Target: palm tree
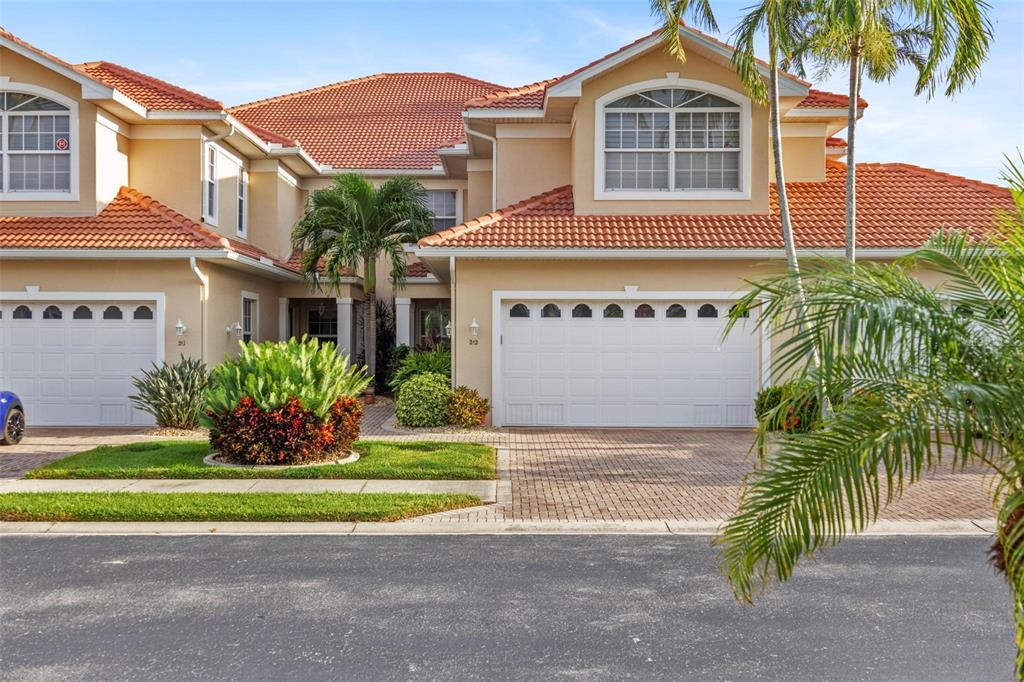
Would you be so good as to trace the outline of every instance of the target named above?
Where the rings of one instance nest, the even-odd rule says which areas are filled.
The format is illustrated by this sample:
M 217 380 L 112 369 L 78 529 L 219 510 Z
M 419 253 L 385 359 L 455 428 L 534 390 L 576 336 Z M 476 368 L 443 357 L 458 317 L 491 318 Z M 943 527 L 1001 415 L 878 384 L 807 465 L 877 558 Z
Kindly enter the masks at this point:
M 1018 171 L 1004 174 L 1018 200 L 1018 210 L 1001 217 L 991 238 L 980 242 L 961 232 L 938 232 L 926 246 L 894 264 L 850 263 L 842 258 L 805 263 L 803 292 L 796 289 L 791 278 L 778 276 L 759 282 L 735 308 L 733 321 L 764 298 L 759 324 L 766 324 L 778 343 L 773 370 L 781 376 L 791 372 L 810 383 L 807 392 L 784 401 L 777 414 L 784 414 L 810 398 L 815 386 L 824 386 L 827 394 L 847 396 L 814 432 L 782 436 L 747 480 L 737 512 L 724 525 L 717 540 L 727 576 L 738 598 L 749 600 L 772 580 L 788 580 L 799 560 L 868 526 L 887 504 L 941 463 L 957 468 L 972 465 L 988 467 L 995 478 L 994 500 L 999 509 L 994 560 L 1007 576 L 1014 595 L 1018 648 L 1018 675 L 1024 680 L 1024 209 L 1024 176 Z M 939 275 L 945 283 L 939 290 L 926 286 L 915 274 L 923 270 Z M 804 363 L 812 347 L 821 355 L 816 367 Z
M 364 338 L 365 357 L 369 376 L 376 377 L 376 263 L 383 254 L 390 266 L 392 278 L 397 287 L 405 283 L 406 267 L 405 244 L 414 242 L 430 233 L 430 214 L 424 204 L 424 189 L 417 181 L 407 176 L 396 176 L 376 187 L 358 172 L 338 176 L 329 188 L 312 192 L 309 209 L 298 222 L 292 233 L 292 246 L 302 253 L 301 270 L 306 281 L 318 287 L 337 287 L 343 275 L 361 268 L 363 274 Z M 373 383 L 367 391 L 372 395 Z
M 661 23 L 659 34 L 660 39 L 666 51 L 682 62 L 686 62 L 686 56 L 679 31 L 680 26 L 688 16 L 693 18 L 697 24 L 718 33 L 719 28 L 712 9 L 710 0 L 651 0 L 651 13 L 658 17 Z
M 877 82 L 891 79 L 901 65 L 912 64 L 919 72 L 914 94 L 925 92 L 931 97 L 939 80 L 946 81 L 945 94 L 950 97 L 975 80 L 987 55 L 992 33 L 986 13 L 988 5 L 981 0 L 817 0 L 815 9 L 814 28 L 808 32 L 808 49 L 820 62 L 824 74 L 843 63 L 848 67 L 847 162 L 845 209 L 846 258 L 852 262 L 856 260 L 856 145 L 857 113 L 863 75 Z

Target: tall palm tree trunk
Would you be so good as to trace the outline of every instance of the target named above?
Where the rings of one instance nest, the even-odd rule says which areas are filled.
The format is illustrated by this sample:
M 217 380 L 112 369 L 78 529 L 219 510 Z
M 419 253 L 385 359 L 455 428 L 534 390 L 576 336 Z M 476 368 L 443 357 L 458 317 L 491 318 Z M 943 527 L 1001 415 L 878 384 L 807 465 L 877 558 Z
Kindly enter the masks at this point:
M 855 145 L 858 104 L 862 66 L 861 51 L 861 38 L 858 34 L 851 47 L 849 70 L 849 94 L 847 132 L 847 162 L 845 208 L 845 256 L 852 265 L 856 260 L 856 176 Z
M 788 268 L 790 273 L 795 279 L 800 302 L 800 317 L 803 318 L 804 299 L 788 201 L 788 192 L 786 187 L 783 160 L 777 63 L 776 59 L 777 49 L 774 38 L 770 38 L 770 54 L 771 63 L 769 81 L 770 124 L 775 178 L 781 226 Z
M 366 402 L 371 405 L 374 401 L 374 393 L 376 365 L 376 331 L 377 327 L 376 312 L 376 260 L 372 258 L 366 258 L 364 266 L 364 346 L 365 361 L 368 375 L 372 379 L 366 390 Z

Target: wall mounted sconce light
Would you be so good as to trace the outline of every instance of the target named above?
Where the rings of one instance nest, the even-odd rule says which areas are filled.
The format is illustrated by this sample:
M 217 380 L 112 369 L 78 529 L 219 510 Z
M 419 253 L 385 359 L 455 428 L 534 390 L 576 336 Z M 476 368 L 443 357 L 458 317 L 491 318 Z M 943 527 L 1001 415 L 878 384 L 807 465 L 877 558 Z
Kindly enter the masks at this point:
M 236 338 L 242 338 L 243 333 L 243 329 L 239 321 L 232 325 L 228 325 L 226 329 L 226 333 L 230 335 L 234 334 Z
M 479 333 L 480 326 L 474 317 L 469 327 L 470 331 L 472 337 L 477 337 Z
M 449 338 L 451 337 L 452 329 L 452 325 L 450 320 L 445 326 L 445 336 Z
M 179 319 L 174 327 L 176 335 L 179 337 L 183 337 L 188 329 L 186 325 Z

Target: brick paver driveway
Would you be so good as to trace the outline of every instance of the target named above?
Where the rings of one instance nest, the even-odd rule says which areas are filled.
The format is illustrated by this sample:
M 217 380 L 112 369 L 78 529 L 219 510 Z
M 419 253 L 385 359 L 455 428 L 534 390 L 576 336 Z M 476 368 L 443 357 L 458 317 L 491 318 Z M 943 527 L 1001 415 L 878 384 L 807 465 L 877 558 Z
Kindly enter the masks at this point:
M 735 510 L 743 478 L 752 468 L 752 432 L 745 430 L 657 429 L 505 429 L 498 431 L 438 435 L 428 437 L 489 442 L 500 449 L 511 485 L 504 501 L 499 487 L 499 503 L 479 511 L 449 512 L 424 518 L 417 522 L 503 521 L 591 521 L 716 520 L 725 518 Z M 912 520 L 987 519 L 994 513 L 987 491 L 990 480 L 980 470 L 952 473 L 946 468 L 907 490 L 903 498 L 888 508 L 882 518 Z M 426 435 L 399 435 L 385 429 L 390 410 L 387 406 L 373 406 L 368 409 L 363 433 L 369 438 L 418 439 Z
M 469 511 L 448 512 L 411 521 L 415 523 L 456 523 L 470 521 L 600 521 L 713 520 L 726 518 L 735 508 L 742 480 L 752 466 L 749 454 L 752 433 L 742 430 L 646 429 L 518 429 L 430 434 L 402 434 L 386 428 L 394 412 L 388 402 L 367 407 L 363 430 L 364 438 L 403 440 L 435 439 L 486 442 L 498 447 L 503 471 L 498 504 Z M 951 473 L 946 468 L 914 486 L 884 513 L 884 518 L 914 520 L 983 519 L 992 517 L 992 506 L 986 491 L 990 480 L 979 470 Z M 26 471 L 69 454 L 100 445 L 152 439 L 139 431 L 50 429 L 30 431 L 22 445 L 0 449 L 0 477 L 20 477 Z

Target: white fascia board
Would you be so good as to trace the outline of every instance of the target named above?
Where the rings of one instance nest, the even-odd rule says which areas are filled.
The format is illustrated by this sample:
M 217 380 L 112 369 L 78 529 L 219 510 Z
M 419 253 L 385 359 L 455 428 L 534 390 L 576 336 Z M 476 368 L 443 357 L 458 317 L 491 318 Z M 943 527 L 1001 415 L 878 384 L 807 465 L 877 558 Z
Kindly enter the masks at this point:
M 464 156 L 468 155 L 468 144 L 461 144 L 448 147 L 438 148 L 435 152 L 440 156 Z
M 292 280 L 301 280 L 301 275 L 290 270 L 282 268 L 271 263 L 267 263 L 262 260 L 243 255 L 233 251 L 227 251 L 218 258 L 223 258 L 271 275 L 281 279 Z
M 144 117 L 153 120 L 185 120 L 224 121 L 228 118 L 228 114 L 221 110 L 202 110 L 188 111 L 166 110 L 148 110 Z
M 785 114 L 783 118 L 783 122 L 795 118 L 848 118 L 848 109 L 844 108 L 825 109 L 823 108 L 802 108 L 796 107 Z M 857 118 L 863 117 L 864 108 L 860 107 L 857 110 Z
M 408 285 L 433 284 L 441 282 L 435 275 L 429 273 L 429 275 L 417 277 L 413 277 L 407 276 L 405 279 L 405 284 Z
M 478 119 L 521 118 L 543 118 L 546 112 L 542 109 L 492 109 L 481 108 L 479 109 L 469 109 L 463 112 L 463 118 Z
M 379 168 L 353 168 L 349 169 L 328 167 L 321 170 L 322 174 L 327 176 L 342 175 L 348 173 L 358 173 L 367 176 L 393 176 L 402 175 L 419 176 L 442 177 L 446 176 L 445 172 L 441 168 L 423 169 Z
M 83 99 L 92 100 L 113 99 L 115 90 L 106 86 L 83 74 L 59 62 L 44 56 L 14 41 L 4 37 L 0 37 L 0 45 L 73 81 L 81 85 Z
M 57 259 L 79 260 L 102 259 L 170 259 L 194 257 L 207 259 L 214 258 L 224 258 L 228 252 L 226 249 L 54 249 L 17 248 L 13 249 L 0 249 L 0 259 L 30 259 L 34 260 Z
M 480 259 L 593 260 L 712 260 L 785 259 L 784 249 L 590 249 L 586 248 L 564 249 L 520 248 L 483 248 L 443 247 L 420 247 L 414 252 L 418 258 L 455 257 Z M 910 253 L 915 249 L 861 249 L 857 252 L 862 257 L 880 259 L 901 257 Z M 844 249 L 801 249 L 797 251 L 802 256 L 837 257 L 845 255 Z
M 583 82 L 636 57 L 660 45 L 660 38 L 655 34 L 629 48 L 615 54 L 564 80 L 547 88 L 547 97 L 581 97 Z M 733 50 L 685 27 L 681 27 L 680 31 L 688 39 L 708 50 L 730 60 L 733 54 Z M 780 72 L 779 87 L 781 96 L 807 96 L 809 87 L 787 75 Z M 766 80 L 770 74 L 768 67 L 758 64 L 757 69 Z

